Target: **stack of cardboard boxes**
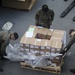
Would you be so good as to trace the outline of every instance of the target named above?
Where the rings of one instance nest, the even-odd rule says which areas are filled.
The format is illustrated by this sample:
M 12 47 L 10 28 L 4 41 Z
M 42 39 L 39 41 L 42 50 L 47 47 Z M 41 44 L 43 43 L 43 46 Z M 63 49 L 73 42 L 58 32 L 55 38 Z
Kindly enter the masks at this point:
M 51 55 L 49 54 L 55 53 L 53 54 L 60 53 L 61 49 L 62 50 L 64 43 L 62 42 L 66 39 L 63 39 L 65 31 L 60 30 L 48 29 L 44 28 L 40 28 L 36 26 L 30 26 L 27 32 L 29 32 L 28 35 L 29 33 L 28 37 L 26 33 L 23 35 L 20 41 L 20 43 L 24 44 L 23 45 L 23 48 L 27 51 L 33 53 L 35 53 L 36 56 L 40 56 L 46 54 Z M 54 57 L 46 60 L 49 62 L 49 60 L 52 64 L 49 65 L 54 66 L 59 66 L 61 63 L 61 56 L 57 56 L 59 57 Z M 32 32 L 32 37 L 31 35 Z
M 30 10 L 33 6 L 35 2 L 35 0 L 2 0 L 2 6 L 5 7 L 13 8 L 26 10 Z

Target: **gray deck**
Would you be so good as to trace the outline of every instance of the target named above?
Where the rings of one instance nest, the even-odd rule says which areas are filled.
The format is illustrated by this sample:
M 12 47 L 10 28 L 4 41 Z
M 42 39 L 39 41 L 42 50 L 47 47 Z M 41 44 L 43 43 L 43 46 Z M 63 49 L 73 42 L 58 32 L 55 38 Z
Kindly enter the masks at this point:
M 54 10 L 55 14 L 54 20 L 52 24 L 51 28 L 56 29 L 61 29 L 66 31 L 67 33 L 67 44 L 70 39 L 69 34 L 68 35 L 69 30 L 73 28 L 74 30 L 75 28 L 75 22 L 72 21 L 72 20 L 75 15 L 75 8 L 73 8 L 69 14 L 65 17 L 64 18 L 60 18 L 60 15 L 63 11 L 73 0 L 69 0 L 68 2 L 64 2 L 63 0 L 37 0 L 36 3 L 31 11 L 27 12 L 29 11 L 18 10 L 14 9 L 2 8 L 0 8 L 0 30 L 1 28 L 5 22 L 9 21 L 13 23 L 14 25 L 11 30 L 14 31 L 18 32 L 20 37 L 17 41 L 13 42 L 12 43 L 12 44 L 17 43 L 19 43 L 21 37 L 25 32 L 28 28 L 30 26 L 28 25 L 33 25 L 35 24 L 35 20 L 34 17 L 35 19 L 35 14 L 38 9 L 42 7 L 41 6 L 44 4 L 47 4 L 49 7 L 50 8 Z M 2 66 L 4 70 L 4 71 L 2 74 L 0 71 L 0 75 L 56 75 L 54 74 L 43 72 L 35 71 L 24 69 L 21 68 L 19 62 L 3 61 L 2 62 Z M 71 73 L 69 71 L 70 68 L 75 68 L 75 57 L 74 59 L 75 53 L 75 51 L 74 44 L 69 51 L 73 52 L 70 54 L 72 55 L 67 55 L 65 61 L 64 65 L 62 67 L 62 71 L 60 75 L 75 75 Z

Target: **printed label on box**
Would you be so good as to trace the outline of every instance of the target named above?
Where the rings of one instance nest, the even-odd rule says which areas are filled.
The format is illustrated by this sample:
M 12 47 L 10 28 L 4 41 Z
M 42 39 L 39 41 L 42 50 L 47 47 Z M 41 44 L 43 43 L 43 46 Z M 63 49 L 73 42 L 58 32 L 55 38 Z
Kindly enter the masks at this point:
M 39 51 L 35 51 L 34 53 L 37 54 L 35 53 L 39 53 Z
M 35 48 L 39 48 L 39 46 L 35 46 Z
M 52 49 L 50 47 L 46 47 L 46 49 Z
M 30 48 L 34 48 L 34 45 L 30 45 Z
M 54 57 L 50 57 L 51 60 L 54 60 Z
M 45 54 L 50 55 L 50 52 L 46 52 Z
M 55 57 L 55 59 L 61 59 L 59 57 Z
M 47 61 L 47 65 L 51 65 L 51 61 Z
M 30 50 L 31 53 L 34 53 L 34 50 Z
M 57 49 L 57 51 L 60 51 L 60 49 Z
M 41 46 L 41 49 L 45 49 L 45 47 L 43 46 Z
M 51 51 L 55 51 L 54 47 L 53 49 L 52 47 Z
M 56 67 L 56 63 L 51 63 L 52 68 L 53 67 Z
M 25 51 L 29 52 L 29 49 L 25 49 Z
M 40 51 L 40 54 L 44 54 L 44 51 Z
M 29 44 L 25 44 L 25 46 L 29 47 Z

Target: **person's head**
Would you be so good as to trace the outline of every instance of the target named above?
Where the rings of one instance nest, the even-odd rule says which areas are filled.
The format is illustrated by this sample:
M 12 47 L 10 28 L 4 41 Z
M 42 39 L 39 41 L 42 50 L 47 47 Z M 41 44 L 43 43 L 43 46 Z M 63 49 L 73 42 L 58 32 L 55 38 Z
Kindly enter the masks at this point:
M 19 36 L 18 33 L 15 32 L 10 34 L 10 39 L 13 40 L 17 40 Z
M 75 34 L 75 30 L 74 29 L 70 29 L 69 33 L 70 37 L 73 37 Z
M 42 11 L 45 12 L 49 11 L 48 10 L 48 6 L 47 5 L 43 5 L 42 7 Z

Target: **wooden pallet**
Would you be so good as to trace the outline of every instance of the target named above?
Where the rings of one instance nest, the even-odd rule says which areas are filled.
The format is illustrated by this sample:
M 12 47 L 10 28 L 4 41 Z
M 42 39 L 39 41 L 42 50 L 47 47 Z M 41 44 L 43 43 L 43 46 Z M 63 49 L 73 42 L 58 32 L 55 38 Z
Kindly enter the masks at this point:
M 21 62 L 20 64 L 22 68 L 24 68 L 34 70 L 42 71 L 51 73 L 60 74 L 61 72 L 61 66 L 63 63 L 59 66 L 53 67 L 49 66 L 43 67 L 39 67 L 33 68 L 28 64 L 24 62 Z

